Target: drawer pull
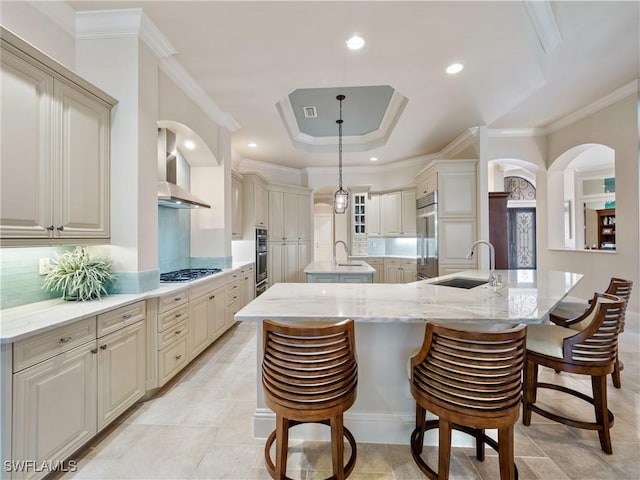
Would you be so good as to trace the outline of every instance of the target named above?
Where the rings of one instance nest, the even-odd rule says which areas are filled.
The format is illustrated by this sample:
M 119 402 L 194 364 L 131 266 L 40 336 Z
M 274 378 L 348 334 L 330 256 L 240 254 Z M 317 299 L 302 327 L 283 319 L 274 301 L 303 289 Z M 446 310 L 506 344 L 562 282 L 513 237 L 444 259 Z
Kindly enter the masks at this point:
M 176 314 L 175 313 L 175 318 L 179 318 L 183 315 L 180 313 Z
M 233 286 L 234 289 L 239 287 L 237 286 L 239 285 L 237 285 Z
M 59 344 L 65 344 L 71 341 L 72 337 L 64 337 L 59 339 Z
M 97 348 L 95 348 L 90 351 L 92 354 L 97 354 L 98 351 Z
M 121 317 L 125 320 L 129 319 L 134 315 L 130 314 L 126 314 Z
M 46 229 L 46 230 L 50 231 L 53 231 L 54 229 L 54 225 L 49 225 L 51 226 L 47 226 Z
M 176 360 L 180 360 L 182 358 L 182 354 L 178 354 L 180 355 L 176 355 L 175 358 Z
M 234 300 L 238 298 L 239 297 L 235 296 L 233 298 Z
M 62 226 L 58 226 L 56 229 L 59 231 L 64 231 L 64 226 L 60 225 Z
M 183 330 L 178 330 L 174 332 L 175 335 L 179 335 L 182 331 Z
M 176 297 L 175 296 L 174 301 L 177 301 L 175 302 L 182 300 L 182 297 Z
M 211 300 L 215 299 L 215 295 L 213 295 L 209 297 L 209 300 Z
M 244 277 L 244 280 L 248 280 L 248 277 Z
M 106 350 L 107 348 L 107 344 L 103 344 L 105 345 L 101 345 L 100 348 L 102 350 Z

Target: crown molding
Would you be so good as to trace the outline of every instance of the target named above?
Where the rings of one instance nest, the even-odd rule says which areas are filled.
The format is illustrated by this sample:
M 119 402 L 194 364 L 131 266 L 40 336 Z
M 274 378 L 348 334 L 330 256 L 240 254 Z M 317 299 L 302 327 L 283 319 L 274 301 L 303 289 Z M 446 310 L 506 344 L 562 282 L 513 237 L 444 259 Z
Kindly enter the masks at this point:
M 177 52 L 170 42 L 140 8 L 122 9 L 76 12 L 76 39 L 112 38 L 133 37 L 138 38 L 147 45 L 158 58 L 160 69 L 166 73 L 216 124 L 226 128 L 232 133 L 238 130 L 240 126 L 229 113 L 222 110 L 206 93 L 181 64 L 173 57 Z
M 561 129 L 601 110 L 635 93 L 640 92 L 640 80 L 633 80 L 633 81 L 619 88 L 611 93 L 580 109 L 548 125 L 545 130 L 549 134 L 554 133 Z
M 563 40 L 559 30 L 550 2 L 546 0 L 537 0 L 535 1 L 526 1 L 522 2 L 535 31 L 538 39 L 545 53 L 548 54 Z
M 436 154 L 429 154 L 379 165 L 344 166 L 342 171 L 356 174 L 361 173 L 376 173 L 390 171 L 396 171 L 399 169 L 410 168 L 414 166 L 424 166 L 431 161 L 442 158 L 439 153 Z M 300 169 L 310 175 L 313 174 L 332 174 L 336 172 L 337 166 L 328 167 L 322 166 L 324 167 L 305 167 Z
M 248 171 L 246 172 L 265 169 L 266 170 L 270 170 L 290 175 L 300 175 L 303 169 L 294 168 L 260 161 L 257 160 L 247 159 L 243 157 L 239 157 L 238 161 L 238 165 L 242 170 L 240 171 Z
M 462 151 L 473 144 L 477 140 L 477 136 L 479 131 L 479 127 L 473 127 L 464 131 L 457 137 L 451 142 L 442 149 L 439 156 L 445 158 L 454 156 L 458 152 Z
M 543 128 L 506 128 L 502 129 L 487 129 L 488 137 L 522 137 L 543 136 L 547 134 L 547 130 Z

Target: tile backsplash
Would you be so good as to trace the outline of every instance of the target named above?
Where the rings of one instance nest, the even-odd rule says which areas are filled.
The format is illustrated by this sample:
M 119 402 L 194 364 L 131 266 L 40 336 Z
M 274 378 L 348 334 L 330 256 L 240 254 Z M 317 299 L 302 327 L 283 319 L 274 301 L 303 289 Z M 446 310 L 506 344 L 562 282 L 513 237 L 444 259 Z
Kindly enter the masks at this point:
M 159 268 L 161 272 L 171 271 L 189 267 L 190 261 L 190 242 L 191 220 L 191 211 L 188 209 L 178 209 L 159 206 L 158 213 Z
M 417 239 L 415 238 L 404 237 L 394 238 L 385 238 L 381 237 L 373 238 L 369 237 L 368 240 L 368 255 L 409 256 L 415 257 L 417 253 Z
M 0 308 L 3 309 L 59 297 L 58 293 L 44 291 L 41 287 L 45 276 L 38 273 L 40 258 L 53 258 L 57 255 L 74 248 L 72 245 L 62 247 L 39 247 L 17 248 L 6 248 L 0 249 Z

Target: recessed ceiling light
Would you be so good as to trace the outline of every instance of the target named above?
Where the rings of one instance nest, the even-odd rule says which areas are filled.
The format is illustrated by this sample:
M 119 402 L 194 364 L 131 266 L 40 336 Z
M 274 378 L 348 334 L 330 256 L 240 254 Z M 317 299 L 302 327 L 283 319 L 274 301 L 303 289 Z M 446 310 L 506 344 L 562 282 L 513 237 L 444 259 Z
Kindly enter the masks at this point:
M 455 63 L 450 65 L 446 68 L 446 72 L 449 74 L 456 74 L 463 70 L 464 66 L 464 65 L 459 63 Z
M 364 45 L 365 44 L 365 40 L 361 37 L 358 35 L 354 35 L 346 41 L 347 47 L 352 50 L 357 50 L 361 49 Z
M 379 160 L 378 159 L 377 157 L 376 157 L 370 157 L 370 161 L 374 162 Z
M 190 149 L 188 150 L 192 150 L 194 149 L 196 145 L 194 144 L 196 143 L 191 140 L 186 140 L 184 143 L 185 148 Z
M 258 145 L 254 142 L 250 142 L 249 144 L 248 142 L 248 147 L 252 148 L 256 148 L 257 146 Z

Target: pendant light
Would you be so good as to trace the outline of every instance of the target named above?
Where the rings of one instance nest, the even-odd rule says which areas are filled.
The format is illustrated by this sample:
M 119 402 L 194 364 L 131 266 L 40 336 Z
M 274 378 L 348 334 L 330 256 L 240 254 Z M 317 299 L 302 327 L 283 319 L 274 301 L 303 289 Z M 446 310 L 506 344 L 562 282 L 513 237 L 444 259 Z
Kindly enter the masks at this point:
M 339 102 L 340 107 L 339 108 L 340 117 L 336 122 L 338 125 L 338 137 L 339 169 L 339 188 L 334 195 L 334 212 L 337 214 L 344 214 L 348 206 L 348 200 L 349 196 L 348 192 L 343 189 L 342 184 L 342 126 L 343 122 L 342 117 L 342 102 L 345 98 L 345 95 L 340 94 L 336 98 Z

